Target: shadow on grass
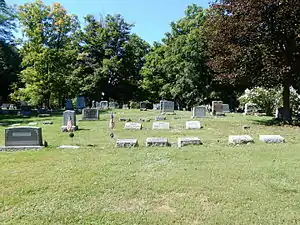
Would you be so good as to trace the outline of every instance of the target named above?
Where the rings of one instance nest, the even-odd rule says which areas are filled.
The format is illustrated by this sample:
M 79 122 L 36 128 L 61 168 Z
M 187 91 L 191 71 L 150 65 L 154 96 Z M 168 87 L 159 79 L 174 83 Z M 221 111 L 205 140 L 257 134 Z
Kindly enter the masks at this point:
M 77 132 L 78 131 L 85 131 L 90 130 L 92 129 L 86 128 L 78 128 Z
M 275 118 L 271 118 L 266 120 L 258 119 L 251 119 L 251 121 L 255 124 L 269 126 L 283 126 L 287 125 L 292 126 L 299 126 L 300 128 L 300 121 L 299 119 L 295 119 L 291 121 L 283 121 Z

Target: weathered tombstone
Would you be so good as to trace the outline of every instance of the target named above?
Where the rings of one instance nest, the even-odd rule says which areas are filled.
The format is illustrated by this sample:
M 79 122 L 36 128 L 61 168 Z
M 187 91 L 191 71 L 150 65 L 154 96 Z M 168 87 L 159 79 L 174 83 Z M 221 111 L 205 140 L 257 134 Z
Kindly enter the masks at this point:
M 223 104 L 223 113 L 230 113 L 230 109 L 229 104 Z
M 259 135 L 259 140 L 265 143 L 284 143 L 285 141 L 285 140 L 282 136 L 278 135 Z
M 163 113 L 170 113 L 174 114 L 174 102 L 172 101 L 161 100 L 160 103 L 160 112 Z
M 155 119 L 157 121 L 167 120 L 166 119 L 166 117 L 164 116 L 158 115 L 160 116 L 156 116 Z
M 147 102 L 140 102 L 140 111 L 147 111 Z
M 113 109 L 118 108 L 118 103 L 116 102 L 109 102 L 108 108 Z
M 29 149 L 39 149 L 43 147 L 42 138 L 42 129 L 37 127 L 29 127 L 23 126 L 25 127 L 14 127 L 6 128 L 5 131 L 5 146 L 1 147 L 0 150 L 10 150 Z
M 136 147 L 137 145 L 137 139 L 117 139 L 116 146 L 117 147 Z
M 199 121 L 187 121 L 186 124 L 186 129 L 201 129 L 201 125 Z
M 251 103 L 247 103 L 245 104 L 244 115 L 253 115 L 258 112 L 258 108 L 257 104 Z
M 102 109 L 101 106 L 101 102 L 97 102 L 96 100 L 95 105 L 97 109 Z
M 100 101 L 99 105 L 100 103 L 100 109 L 105 110 L 107 110 L 109 107 L 108 101 Z
M 67 131 L 68 120 L 69 121 L 70 119 L 72 123 L 72 127 L 71 130 L 75 131 L 79 128 L 78 127 L 76 124 L 76 115 L 75 111 L 71 110 L 67 110 L 63 112 L 63 126 L 61 128 L 62 132 Z
M 150 137 L 146 139 L 146 147 L 157 146 L 161 147 L 168 146 L 169 144 L 167 138 L 155 137 Z
M 153 104 L 153 110 L 160 110 L 160 103 L 155 103 L 157 104 Z
M 86 120 L 91 121 L 99 120 L 99 113 L 98 109 L 92 108 L 85 108 L 84 110 L 83 108 L 82 115 L 82 120 Z
M 157 129 L 161 130 L 166 129 L 170 129 L 169 124 L 169 122 L 153 122 L 152 127 L 152 129 Z
M 122 107 L 122 109 L 129 109 L 129 108 L 128 104 L 123 104 Z
M 248 135 L 231 135 L 230 134 L 228 143 L 231 144 L 245 144 L 252 143 L 254 142 L 252 137 Z
M 127 123 L 125 123 L 124 129 L 135 130 L 141 130 L 142 128 L 142 127 L 141 123 L 129 122 Z
M 79 109 L 84 109 L 85 107 L 85 97 L 83 96 L 78 96 L 77 99 L 77 103 L 76 108 Z
M 195 137 L 181 137 L 183 138 L 178 138 L 178 147 L 182 147 L 188 145 L 200 145 L 202 144 L 199 138 Z
M 65 104 L 65 109 L 68 110 L 72 110 L 73 108 L 72 100 L 70 99 L 66 99 Z
M 213 115 L 218 115 L 223 114 L 223 102 L 221 101 L 212 101 L 212 111 Z
M 204 106 L 195 106 L 197 107 L 193 107 L 192 112 L 192 118 L 201 118 L 206 117 L 206 107 Z

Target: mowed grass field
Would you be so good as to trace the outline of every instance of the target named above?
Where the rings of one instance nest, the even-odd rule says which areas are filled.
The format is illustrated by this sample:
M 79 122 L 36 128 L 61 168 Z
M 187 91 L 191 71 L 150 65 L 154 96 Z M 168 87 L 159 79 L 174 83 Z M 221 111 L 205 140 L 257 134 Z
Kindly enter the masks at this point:
M 108 125 L 109 113 L 101 113 L 99 121 L 78 121 L 79 129 L 72 140 L 67 133 L 59 132 L 63 117 L 33 118 L 21 121 L 23 126 L 32 121 L 52 120 L 54 125 L 37 125 L 43 128 L 43 137 L 50 146 L 39 151 L 9 152 L 0 152 L 0 224 L 163 224 L 300 224 L 300 131 L 299 127 L 267 126 L 263 123 L 271 118 L 229 114 L 225 117 L 198 119 L 204 127 L 200 130 L 185 130 L 185 122 L 191 119 L 191 112 L 177 112 L 177 115 L 167 115 L 167 120 L 171 125 L 171 130 L 157 131 L 151 129 L 157 111 L 141 112 L 137 110 L 114 110 L 116 123 L 115 138 L 110 139 Z M 118 122 L 119 117 L 127 117 L 137 122 L 140 117 L 153 119 L 149 122 L 143 122 L 143 130 L 123 130 L 125 122 Z M 236 146 L 228 146 L 228 135 L 241 135 L 248 134 L 254 138 L 255 144 Z M 287 141 L 283 144 L 262 144 L 258 139 L 259 134 L 281 134 Z M 197 136 L 204 144 L 199 146 L 187 146 L 180 149 L 176 147 L 177 137 Z M 172 147 L 159 147 L 145 148 L 146 137 L 167 137 Z M 116 138 L 138 138 L 139 148 L 115 148 Z M 57 149 L 61 145 L 79 145 L 80 149 Z M 4 127 L 0 127 L 0 144 L 4 145 Z M 250 130 L 243 130 L 242 125 L 250 125 Z M 77 115 L 77 120 L 81 119 L 81 115 Z M 15 119 L 16 123 L 21 119 Z

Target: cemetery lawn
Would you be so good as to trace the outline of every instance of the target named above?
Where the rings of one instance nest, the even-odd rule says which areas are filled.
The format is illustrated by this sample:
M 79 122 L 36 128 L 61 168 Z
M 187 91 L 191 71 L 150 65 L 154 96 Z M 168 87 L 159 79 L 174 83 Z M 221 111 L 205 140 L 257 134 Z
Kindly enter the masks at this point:
M 0 152 L 0 224 L 122 224 L 162 224 L 300 224 L 300 129 L 296 127 L 264 126 L 263 122 L 271 118 L 228 114 L 223 118 L 208 118 L 198 119 L 204 127 L 200 130 L 185 130 L 185 121 L 191 120 L 191 112 L 177 112 L 177 116 L 168 115 L 167 119 L 172 129 L 163 131 L 152 131 L 151 126 L 157 112 L 150 110 L 144 113 L 137 110 L 115 110 L 116 126 L 114 140 L 109 137 L 108 123 L 109 113 L 101 113 L 99 121 L 78 121 L 79 129 L 72 140 L 67 133 L 60 132 L 62 117 L 20 119 L 1 119 L 1 121 L 21 122 L 25 126 L 28 122 L 52 120 L 54 125 L 37 125 L 43 128 L 43 138 L 50 146 L 39 151 L 15 152 Z M 127 117 L 138 123 L 139 117 L 152 118 L 151 122 L 143 122 L 143 130 L 137 131 L 123 130 L 124 122 L 117 121 L 121 117 Z M 249 134 L 255 139 L 254 144 L 233 147 L 228 145 L 228 135 L 240 135 Z M 258 139 L 258 134 L 279 134 L 286 138 L 286 144 L 262 144 Z M 178 137 L 195 136 L 200 138 L 204 145 L 180 148 L 175 147 Z M 145 148 L 146 137 L 165 137 L 174 145 L 171 147 L 160 147 Z M 116 138 L 137 138 L 140 146 L 136 148 L 115 149 Z M 80 149 L 57 149 L 61 145 L 79 145 Z M 4 145 L 4 127 L 0 126 L 0 145 Z M 242 125 L 250 125 L 250 130 L 243 130 Z M 78 114 L 77 121 L 82 117 Z

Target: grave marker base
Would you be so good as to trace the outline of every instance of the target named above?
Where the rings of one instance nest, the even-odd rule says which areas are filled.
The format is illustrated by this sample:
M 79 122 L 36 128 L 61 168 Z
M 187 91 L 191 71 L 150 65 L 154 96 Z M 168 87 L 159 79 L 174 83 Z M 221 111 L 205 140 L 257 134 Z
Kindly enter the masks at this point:
M 30 150 L 39 150 L 45 147 L 43 146 L 0 146 L 0 151 L 15 151 Z

